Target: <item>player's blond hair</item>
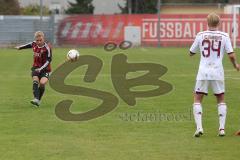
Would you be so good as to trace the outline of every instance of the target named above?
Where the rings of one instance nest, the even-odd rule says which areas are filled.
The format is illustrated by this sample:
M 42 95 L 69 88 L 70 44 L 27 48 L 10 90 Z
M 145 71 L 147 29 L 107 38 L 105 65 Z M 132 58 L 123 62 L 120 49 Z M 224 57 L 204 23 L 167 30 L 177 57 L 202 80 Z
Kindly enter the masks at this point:
M 34 36 L 35 38 L 42 37 L 44 38 L 44 33 L 42 31 L 39 31 L 35 32 Z
M 215 13 L 210 13 L 207 17 L 208 26 L 211 27 L 217 27 L 219 25 L 220 21 L 220 17 Z

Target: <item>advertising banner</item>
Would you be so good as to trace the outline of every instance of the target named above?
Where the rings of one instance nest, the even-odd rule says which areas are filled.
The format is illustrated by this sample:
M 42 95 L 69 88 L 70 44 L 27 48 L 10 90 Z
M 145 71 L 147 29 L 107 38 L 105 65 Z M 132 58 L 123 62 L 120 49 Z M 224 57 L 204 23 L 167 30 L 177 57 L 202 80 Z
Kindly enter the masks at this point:
M 86 15 L 70 16 L 66 18 L 61 21 L 58 27 L 57 36 L 58 44 L 61 45 L 67 44 L 80 45 L 87 45 L 91 46 L 102 45 L 107 42 L 112 41 L 118 43 L 124 40 L 124 27 L 129 26 L 136 26 L 141 28 L 140 36 L 142 45 L 153 46 L 157 45 L 159 38 L 161 46 L 186 46 L 190 45 L 198 32 L 202 31 L 207 29 L 206 14 L 188 15 L 190 14 L 182 15 L 160 15 L 160 23 L 158 24 L 159 21 L 157 15 L 149 14 L 141 14 L 139 15 Z M 232 15 L 221 15 L 221 24 L 219 30 L 229 33 L 231 37 L 234 29 L 236 29 L 237 44 L 240 41 L 238 27 L 233 28 Z M 237 17 L 237 22 L 239 22 L 239 17 Z

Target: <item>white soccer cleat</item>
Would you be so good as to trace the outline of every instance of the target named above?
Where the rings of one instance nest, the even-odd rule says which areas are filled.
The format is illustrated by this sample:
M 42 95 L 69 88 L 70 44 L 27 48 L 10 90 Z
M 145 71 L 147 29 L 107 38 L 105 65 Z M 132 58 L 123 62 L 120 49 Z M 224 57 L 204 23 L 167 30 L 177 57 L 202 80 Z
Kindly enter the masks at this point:
M 194 137 L 199 137 L 203 135 L 203 129 L 197 129 L 195 133 L 194 132 Z
M 220 129 L 218 135 L 218 136 L 222 137 L 225 136 L 225 132 L 224 129 Z
M 31 100 L 30 103 L 38 107 L 40 104 L 40 100 L 39 100 L 35 98 L 36 99 Z

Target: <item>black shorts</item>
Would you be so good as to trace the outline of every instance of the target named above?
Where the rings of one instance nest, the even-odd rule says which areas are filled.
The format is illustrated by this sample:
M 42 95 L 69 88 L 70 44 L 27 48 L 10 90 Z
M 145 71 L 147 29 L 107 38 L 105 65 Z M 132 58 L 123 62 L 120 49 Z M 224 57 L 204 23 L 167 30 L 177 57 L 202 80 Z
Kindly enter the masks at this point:
M 36 76 L 40 79 L 44 77 L 47 77 L 45 78 L 49 79 L 50 73 L 43 70 L 44 71 L 38 72 L 34 70 L 37 68 L 33 67 L 31 69 L 32 72 L 31 73 L 32 78 L 34 76 Z

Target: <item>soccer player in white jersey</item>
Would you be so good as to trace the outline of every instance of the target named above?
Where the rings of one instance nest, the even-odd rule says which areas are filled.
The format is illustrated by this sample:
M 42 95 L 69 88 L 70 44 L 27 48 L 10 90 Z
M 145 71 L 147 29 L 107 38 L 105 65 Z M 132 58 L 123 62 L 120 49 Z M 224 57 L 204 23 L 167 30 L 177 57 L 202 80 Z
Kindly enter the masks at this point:
M 195 137 L 199 137 L 203 135 L 202 118 L 202 107 L 201 103 L 203 99 L 204 95 L 208 95 L 208 88 L 210 85 L 215 95 L 217 100 L 217 104 L 219 120 L 219 129 L 218 136 L 225 136 L 225 123 L 227 111 L 227 107 L 224 101 L 225 84 L 224 83 L 224 72 L 222 62 L 223 57 L 226 52 L 231 62 L 236 70 L 239 71 L 240 68 L 236 60 L 236 57 L 232 47 L 230 39 L 228 34 L 217 30 L 220 22 L 220 19 L 218 15 L 214 13 L 211 13 L 207 16 L 208 30 L 198 33 L 190 49 L 190 56 L 192 56 L 200 50 L 201 58 L 199 68 L 197 76 L 196 81 L 194 96 L 193 112 L 196 125 L 196 131 L 194 135 Z

